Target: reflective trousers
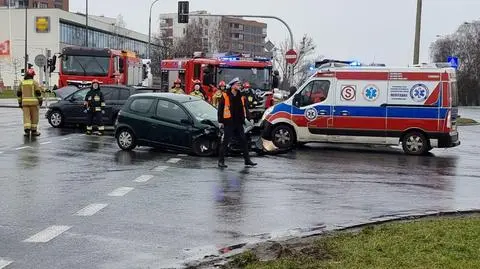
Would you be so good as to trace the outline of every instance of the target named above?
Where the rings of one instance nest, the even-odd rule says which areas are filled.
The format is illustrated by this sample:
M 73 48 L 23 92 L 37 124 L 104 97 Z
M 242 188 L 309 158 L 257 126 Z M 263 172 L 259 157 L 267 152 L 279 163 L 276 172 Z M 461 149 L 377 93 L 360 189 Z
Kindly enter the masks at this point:
M 97 126 L 98 130 L 99 131 L 103 132 L 104 130 L 103 121 L 102 116 L 103 118 L 103 113 L 100 111 L 95 111 L 91 112 L 88 112 L 87 115 L 87 131 L 90 131 L 90 133 L 93 129 L 93 125 Z
M 26 130 L 36 131 L 38 126 L 39 120 L 39 106 L 24 106 L 22 107 L 23 113 L 24 130 L 28 131 Z

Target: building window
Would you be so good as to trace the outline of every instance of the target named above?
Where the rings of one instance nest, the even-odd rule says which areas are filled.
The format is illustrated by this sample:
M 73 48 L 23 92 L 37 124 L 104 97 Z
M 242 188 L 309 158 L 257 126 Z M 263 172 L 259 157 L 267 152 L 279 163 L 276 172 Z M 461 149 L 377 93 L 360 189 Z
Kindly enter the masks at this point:
M 206 26 L 210 25 L 209 24 L 209 23 L 208 19 L 204 19 L 206 20 L 204 21 Z
M 208 36 L 209 32 L 208 33 L 208 29 L 204 29 L 204 35 Z

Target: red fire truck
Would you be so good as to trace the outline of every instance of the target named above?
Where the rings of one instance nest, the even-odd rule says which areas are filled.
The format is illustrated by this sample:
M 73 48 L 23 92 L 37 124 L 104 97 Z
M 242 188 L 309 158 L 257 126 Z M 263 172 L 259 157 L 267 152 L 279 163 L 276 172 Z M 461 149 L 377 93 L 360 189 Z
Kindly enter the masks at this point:
M 180 77 L 184 90 L 188 94 L 193 90 L 193 81 L 198 79 L 202 82 L 204 91 L 207 95 L 208 100 L 211 100 L 212 96 L 216 90 L 217 83 L 223 80 L 227 83 L 237 77 L 244 82 L 248 81 L 251 86 L 251 96 L 248 97 L 249 100 L 250 110 L 255 121 L 258 121 L 262 116 L 265 110 L 274 104 L 272 84 L 272 62 L 267 58 L 245 58 L 238 55 L 207 58 L 203 55 L 189 59 L 174 59 L 164 60 L 161 62 L 162 82 L 162 90 L 166 91 L 173 86 L 173 82 Z
M 105 84 L 117 84 L 133 86 L 141 85 L 148 76 L 147 71 L 147 67 L 142 63 L 142 59 L 132 52 L 108 49 L 79 47 L 65 47 L 60 57 L 61 61 L 59 75 L 59 87 L 63 87 L 67 85 L 86 85 L 90 84 L 92 80 L 96 79 Z

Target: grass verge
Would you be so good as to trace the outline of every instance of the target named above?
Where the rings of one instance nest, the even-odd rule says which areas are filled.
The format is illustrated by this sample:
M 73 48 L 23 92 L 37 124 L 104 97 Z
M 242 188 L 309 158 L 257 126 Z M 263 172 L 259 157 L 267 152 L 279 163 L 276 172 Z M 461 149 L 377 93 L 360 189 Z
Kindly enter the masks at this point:
M 465 118 L 461 118 L 457 119 L 457 125 L 460 126 L 461 126 L 478 125 L 479 123 L 473 119 Z
M 15 91 L 11 90 L 5 90 L 1 92 L 0 93 L 0 99 L 6 99 L 13 98 L 17 98 L 16 93 Z
M 366 227 L 358 232 L 343 232 L 311 240 L 302 244 L 284 245 L 277 243 L 267 249 L 261 250 L 255 249 L 236 256 L 226 268 L 269 269 L 346 268 L 358 269 L 367 268 L 458 268 L 466 269 L 480 268 L 480 215 L 472 215 L 474 216 L 430 218 L 408 222 L 399 222 Z M 272 261 L 259 261 L 266 259 L 274 257 Z M 270 252 L 266 256 L 264 252 Z

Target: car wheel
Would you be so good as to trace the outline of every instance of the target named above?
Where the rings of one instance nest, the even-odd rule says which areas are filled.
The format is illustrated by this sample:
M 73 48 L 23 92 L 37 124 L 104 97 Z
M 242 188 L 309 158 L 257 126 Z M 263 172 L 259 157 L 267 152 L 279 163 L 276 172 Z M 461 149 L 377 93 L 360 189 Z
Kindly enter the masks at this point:
M 402 142 L 402 147 L 405 153 L 411 155 L 422 155 L 426 153 L 431 150 L 431 147 L 429 142 L 426 137 L 422 132 L 417 131 L 413 131 L 408 133 L 403 137 Z
M 55 110 L 51 112 L 48 118 L 48 121 L 51 126 L 55 128 L 57 128 L 62 127 L 64 123 L 64 119 L 62 114 L 59 110 Z
M 129 151 L 134 149 L 136 146 L 136 139 L 132 131 L 129 129 L 124 128 L 119 131 L 116 137 L 118 146 L 123 150 Z
M 294 130 L 290 126 L 286 125 L 280 125 L 275 127 L 272 131 L 272 141 L 274 145 L 278 148 L 282 149 L 286 149 L 291 148 L 295 143 L 295 139 L 296 141 Z
M 218 147 L 218 143 L 215 141 L 211 139 L 207 138 L 203 137 L 205 138 L 199 138 L 193 142 L 192 149 L 195 155 L 205 157 L 212 156 L 215 154 Z

